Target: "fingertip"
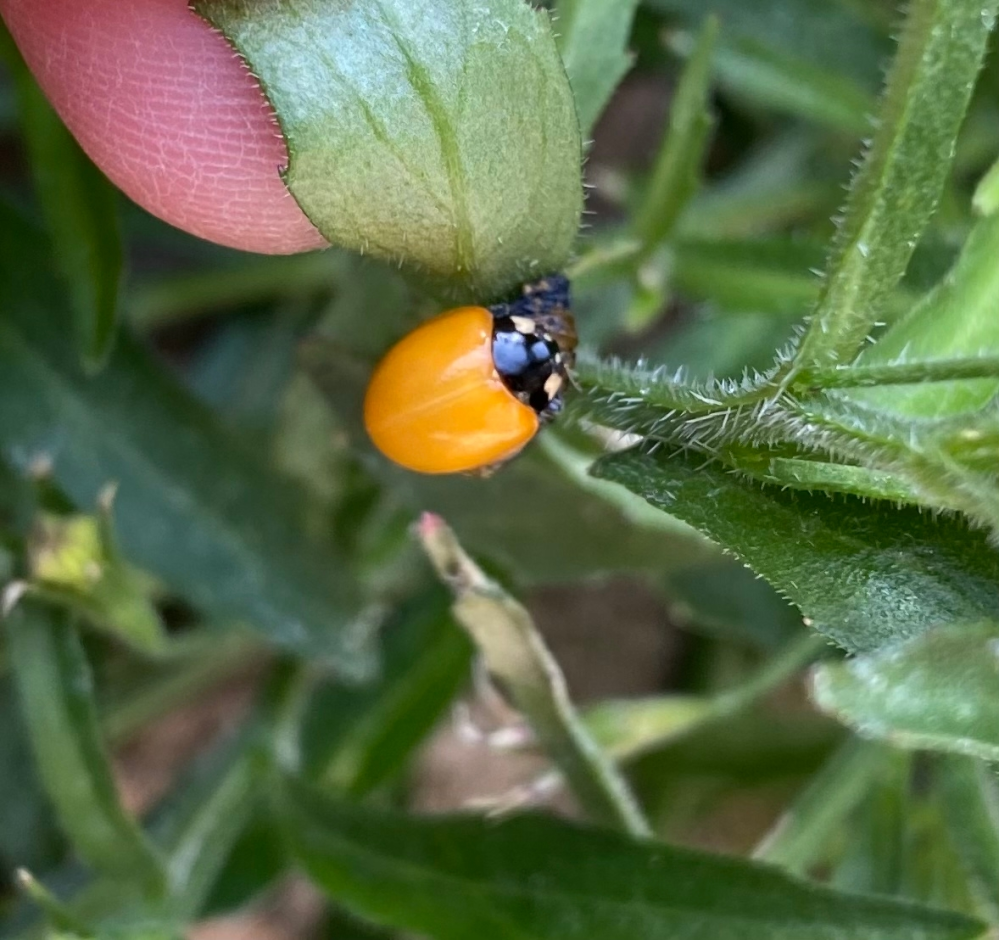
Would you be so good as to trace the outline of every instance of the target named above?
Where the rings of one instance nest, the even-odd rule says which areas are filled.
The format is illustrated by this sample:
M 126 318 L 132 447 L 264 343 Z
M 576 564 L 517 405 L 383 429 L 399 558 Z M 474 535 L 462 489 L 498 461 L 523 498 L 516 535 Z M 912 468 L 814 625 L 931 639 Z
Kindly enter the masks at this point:
M 287 148 L 262 90 L 222 36 L 189 10 L 184 0 L 1 0 L 0 12 L 40 85 L 90 158 L 130 197 L 153 214 L 188 232 L 227 246 L 264 253 L 291 253 L 323 247 L 327 244 L 290 195 L 279 174 L 287 162 Z

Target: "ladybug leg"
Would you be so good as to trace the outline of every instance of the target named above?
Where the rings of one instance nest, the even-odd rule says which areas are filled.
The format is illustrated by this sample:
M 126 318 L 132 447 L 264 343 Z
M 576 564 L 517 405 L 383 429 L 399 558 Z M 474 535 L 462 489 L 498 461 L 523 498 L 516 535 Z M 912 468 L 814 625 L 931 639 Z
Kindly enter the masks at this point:
M 564 403 L 560 395 L 559 397 L 549 402 L 548 406 L 539 413 L 539 420 L 542 425 L 547 425 L 553 422 L 563 409 Z
M 471 470 L 462 475 L 480 479 L 487 479 L 493 476 L 500 469 L 505 466 L 508 461 L 504 460 Z

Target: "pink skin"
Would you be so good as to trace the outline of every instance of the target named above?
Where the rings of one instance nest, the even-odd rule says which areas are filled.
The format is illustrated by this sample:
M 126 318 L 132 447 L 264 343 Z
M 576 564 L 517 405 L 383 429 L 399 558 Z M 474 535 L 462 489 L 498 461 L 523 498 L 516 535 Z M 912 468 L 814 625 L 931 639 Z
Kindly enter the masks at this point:
M 248 251 L 283 254 L 323 247 L 326 243 L 290 197 L 278 174 L 287 163 L 286 146 L 259 86 L 222 37 L 187 8 L 187 0 L 0 0 L 0 11 L 32 71 L 57 111 L 91 158 L 133 200 L 171 224 L 206 239 Z

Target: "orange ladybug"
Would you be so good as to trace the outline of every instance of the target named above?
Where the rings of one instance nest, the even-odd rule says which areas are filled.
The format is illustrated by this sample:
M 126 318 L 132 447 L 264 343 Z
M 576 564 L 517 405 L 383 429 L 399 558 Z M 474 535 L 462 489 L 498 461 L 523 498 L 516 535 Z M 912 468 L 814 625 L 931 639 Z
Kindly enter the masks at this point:
M 373 372 L 364 403 L 364 422 L 371 440 L 385 456 L 412 471 L 433 474 L 481 471 L 514 457 L 534 437 L 541 425 L 554 417 L 563 408 L 563 394 L 573 362 L 577 339 L 569 304 L 569 282 L 563 275 L 553 275 L 524 287 L 520 298 L 487 308 L 471 306 L 452 309 L 418 326 L 389 350 Z

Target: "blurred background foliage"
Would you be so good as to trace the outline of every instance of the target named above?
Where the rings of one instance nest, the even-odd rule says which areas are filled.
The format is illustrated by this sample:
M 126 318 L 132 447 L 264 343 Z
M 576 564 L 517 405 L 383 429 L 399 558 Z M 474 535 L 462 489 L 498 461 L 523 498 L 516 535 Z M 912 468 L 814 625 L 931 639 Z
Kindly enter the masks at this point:
M 700 455 L 635 454 L 587 473 L 600 448 L 572 421 L 546 432 L 514 463 L 490 479 L 418 477 L 389 465 L 368 446 L 358 420 L 367 371 L 383 351 L 436 306 L 390 267 L 336 250 L 292 257 L 256 257 L 210 245 L 168 227 L 118 195 L 86 161 L 9 49 L 0 95 L 0 566 L 7 586 L 0 676 L 0 937 L 38 936 L 41 909 L 54 936 L 171 937 L 208 918 L 278 906 L 286 936 L 387 937 L 396 928 L 453 938 L 477 923 L 487 936 L 720 936 L 715 916 L 732 917 L 732 937 L 971 937 L 999 916 L 999 793 L 985 761 L 999 759 L 994 673 L 999 563 L 984 534 L 913 508 L 752 487 Z M 769 367 L 821 296 L 821 269 L 903 20 L 892 0 L 660 0 L 614 4 L 568 0 L 560 5 L 563 51 L 587 133 L 585 227 L 571 265 L 580 335 L 592 353 L 658 364 L 689 379 L 736 378 Z M 428 510 L 445 518 L 499 596 L 521 599 L 562 665 L 581 713 L 563 712 L 557 683 L 529 687 L 552 712 L 534 731 L 568 777 L 624 773 L 654 834 L 675 843 L 761 857 L 845 891 L 888 895 L 951 909 L 954 916 L 811 892 L 773 872 L 681 855 L 645 856 L 643 844 L 528 816 L 498 829 L 465 820 L 430 829 L 393 811 L 548 803 L 577 812 L 516 716 L 472 675 L 473 647 L 411 528 Z M 945 275 L 975 225 L 971 194 L 999 152 L 999 71 L 991 54 L 963 122 L 939 208 L 885 308 L 903 312 Z M 658 882 L 691 883 L 686 914 L 643 914 L 626 888 L 654 859 Z M 329 897 L 295 921 L 291 853 Z M 859 668 L 803 625 L 801 611 L 844 647 L 883 657 Z M 526 913 L 498 890 L 503 883 L 535 885 L 538 910 Z M 465 912 L 453 921 L 420 907 L 420 894 L 435 891 Z M 802 693 L 801 670 L 822 659 L 816 710 Z M 975 352 L 996 355 L 998 319 L 989 313 Z M 620 922 L 586 902 L 592 893 L 617 899 Z M 888 715 L 877 683 L 908 690 Z M 974 624 L 955 636 L 921 633 L 939 624 Z M 505 675 L 486 654 L 517 705 L 518 675 Z M 987 703 L 963 724 L 955 718 L 970 702 Z M 586 762 L 594 740 L 609 765 Z M 715 543 L 750 561 L 762 581 Z M 982 669 L 969 672 L 969 635 Z

